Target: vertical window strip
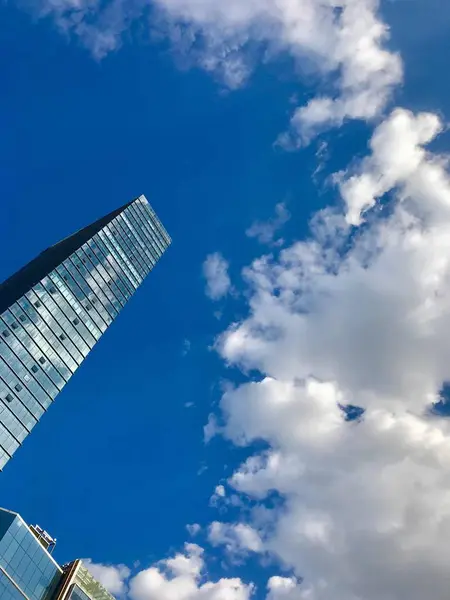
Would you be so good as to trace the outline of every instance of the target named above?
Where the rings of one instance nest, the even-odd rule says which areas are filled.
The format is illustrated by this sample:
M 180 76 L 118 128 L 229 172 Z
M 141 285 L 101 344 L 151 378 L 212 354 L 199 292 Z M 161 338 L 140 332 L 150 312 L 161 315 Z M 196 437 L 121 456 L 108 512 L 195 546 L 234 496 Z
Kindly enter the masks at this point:
M 131 288 L 134 292 L 134 289 L 129 282 L 116 259 L 114 255 L 106 245 L 102 236 L 99 236 L 95 241 L 95 248 L 97 253 L 97 257 L 104 272 L 108 288 L 110 288 L 118 299 L 122 307 L 126 304 L 129 298 L 132 295 Z
M 2 401 L 5 406 L 24 424 L 28 431 L 30 431 L 38 421 L 40 416 L 45 412 L 39 404 L 34 399 L 32 405 L 35 409 L 37 405 L 37 417 L 32 411 L 31 406 L 29 406 L 19 397 L 15 395 L 11 387 L 3 376 L 0 370 L 0 385 L 3 389 L 2 394 Z M 6 399 L 6 394 L 10 394 L 13 399 L 10 404 Z M 0 362 L 0 368 L 5 368 L 2 359 Z
M 63 367 L 65 367 L 65 371 L 68 371 L 67 365 L 59 359 L 51 343 L 41 333 L 33 339 L 19 321 L 21 326 L 14 332 L 18 340 L 30 356 L 32 360 L 36 362 L 41 355 L 45 355 L 53 369 L 65 383 L 69 379 L 70 375 L 66 376 L 63 372 Z M 5 319 L 10 327 L 15 320 L 15 316 L 10 308 L 3 315 L 4 321 Z M 52 377 L 47 372 L 47 375 L 59 389 L 58 383 L 54 382 Z
M 155 264 L 155 260 L 152 254 L 146 237 L 142 227 L 139 227 L 139 225 L 136 221 L 131 211 L 127 213 L 124 211 L 121 216 L 132 233 L 137 240 L 140 247 L 141 247 L 147 258 L 146 262 L 145 260 L 147 275 L 151 270 Z
M 64 333 L 66 337 L 65 341 L 65 346 L 77 365 L 81 364 L 89 350 L 89 347 L 84 342 L 73 327 L 58 302 L 62 297 L 58 289 L 57 297 L 51 296 L 45 297 L 43 303 L 46 310 L 39 313 L 29 301 L 24 297 L 27 303 L 24 307 L 19 299 L 18 302 L 22 309 L 28 313 L 30 320 L 37 331 L 42 331 L 42 321 L 46 324 L 49 329 L 57 330 L 58 334 Z M 41 284 L 47 289 L 50 285 L 56 287 L 49 275 L 42 280 Z M 35 322 L 35 318 L 39 320 L 39 326 Z M 85 354 L 81 351 L 85 346 Z
M 17 397 L 17 393 L 13 390 L 14 386 L 18 381 L 22 386 L 22 381 L 24 385 L 24 387 L 44 411 L 50 405 L 53 400 L 51 396 L 39 383 L 32 375 L 32 373 L 25 369 L 26 374 L 30 377 L 29 381 L 24 382 L 20 374 L 21 369 L 10 348 L 3 348 L 3 351 L 1 357 L 6 368 L 3 372 L 5 377 L 9 374 L 10 376 L 10 382 L 12 386 L 11 390 L 13 395 Z M 22 368 L 22 373 L 24 372 Z
M 117 314 L 121 311 L 123 305 L 112 289 L 107 285 L 108 275 L 104 267 L 100 262 L 99 258 L 98 258 L 94 249 L 96 246 L 90 239 L 87 246 L 88 250 L 87 252 L 95 269 L 92 273 L 99 287 L 111 303 Z
M 46 371 L 39 369 L 38 373 L 33 374 L 31 370 L 31 363 L 35 364 L 36 360 L 32 355 L 15 336 L 11 336 L 3 343 L 10 349 L 14 362 L 13 368 L 20 380 L 20 372 L 23 368 L 27 374 L 31 375 L 45 393 L 50 397 L 51 401 L 58 394 L 59 390 Z M 2 327 L 7 324 L 4 319 L 5 315 L 1 315 L 0 320 Z M 30 370 L 26 365 L 30 362 Z M 25 385 L 31 382 L 24 382 Z
M 76 328 L 73 324 L 74 318 L 78 316 L 76 312 L 64 293 L 63 291 L 66 287 L 63 279 L 60 273 L 56 270 L 49 274 L 49 277 L 58 289 L 59 293 L 55 298 L 55 302 L 57 302 L 58 306 L 71 324 L 71 327 L 78 335 L 82 344 L 81 350 L 84 350 L 84 356 L 85 358 L 90 350 L 91 350 L 95 343 L 95 338 L 84 326 L 81 328 Z
M 124 265 L 123 270 L 132 283 L 135 290 L 139 287 L 141 280 L 140 276 L 128 259 L 121 246 L 112 234 L 108 226 L 106 226 L 102 231 L 102 240 L 108 248 L 110 248 L 113 253 L 118 263 Z
M 118 215 L 110 225 L 111 230 L 115 230 L 122 240 L 122 248 L 130 261 L 139 273 L 142 282 L 147 273 L 143 260 L 138 251 L 138 247 L 135 241 L 131 237 L 128 228 L 122 218 L 122 215 Z
M 129 270 L 126 264 L 123 260 L 115 246 L 111 242 L 105 231 L 100 231 L 96 242 L 102 253 L 104 254 L 105 266 L 108 265 L 116 274 L 116 275 L 125 287 L 128 292 L 130 298 L 138 286 L 138 285 Z
M 58 276 L 57 284 L 64 298 L 74 314 L 72 321 L 76 318 L 78 318 L 80 327 L 76 330 L 82 333 L 84 339 L 89 340 L 89 344 L 91 348 L 93 347 L 100 336 L 96 337 L 96 329 L 91 324 L 90 319 L 86 319 L 85 311 L 80 307 L 80 303 L 74 294 L 72 287 L 73 285 L 71 276 L 62 263 L 54 271 Z M 91 343 L 91 337 L 94 342 Z
M 149 216 L 145 211 L 145 208 L 140 205 L 135 206 L 136 213 L 139 217 L 144 227 L 148 232 L 155 251 L 160 258 L 164 252 L 166 246 L 165 245 L 160 238 Z
M 126 209 L 127 216 L 130 216 L 133 220 L 139 233 L 144 240 L 147 250 L 150 254 L 153 260 L 153 267 L 159 259 L 160 255 L 156 248 L 151 232 L 147 225 L 138 214 L 135 206 L 132 205 Z
M 167 246 L 167 245 L 162 234 L 160 221 L 153 216 L 151 211 L 148 208 L 148 204 L 146 205 L 140 204 L 137 208 L 143 215 L 146 221 L 150 227 L 153 231 L 157 242 L 160 247 L 162 254 Z
M 82 303 L 84 309 L 89 311 L 89 316 L 94 322 L 94 323 L 101 333 L 105 331 L 108 325 L 106 321 L 97 309 L 97 305 L 92 303 L 91 298 L 93 295 L 83 276 L 77 267 L 77 263 L 79 259 L 75 262 L 70 256 L 64 263 L 66 267 L 72 275 L 77 286 L 83 298 L 81 302 L 87 303 L 85 307 Z M 86 309 L 88 305 L 90 309 Z M 78 293 L 76 295 L 78 299 Z
M 82 247 L 76 253 L 83 266 L 82 269 L 82 274 L 87 284 L 91 289 L 97 300 L 109 316 L 111 320 L 117 315 L 117 311 L 99 286 L 92 273 L 95 268 L 92 264 L 92 271 L 88 267 L 88 262 L 91 266 L 90 259 L 86 255 Z

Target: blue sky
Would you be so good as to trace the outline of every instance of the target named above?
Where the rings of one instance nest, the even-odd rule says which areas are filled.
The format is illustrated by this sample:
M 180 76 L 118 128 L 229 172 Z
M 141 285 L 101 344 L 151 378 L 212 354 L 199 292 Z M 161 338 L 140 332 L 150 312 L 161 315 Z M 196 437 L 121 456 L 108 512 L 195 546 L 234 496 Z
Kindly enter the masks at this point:
M 391 27 L 391 39 L 382 46 L 401 54 L 405 75 L 387 86 L 387 98 L 372 114 L 346 115 L 344 123 L 325 122 L 294 152 L 275 144 L 296 110 L 319 95 L 345 95 L 336 79 L 346 62 L 320 77 L 328 48 L 313 65 L 305 61 L 306 51 L 261 34 L 242 43 L 243 27 L 222 40 L 208 18 L 189 12 L 189 2 L 167 2 L 166 23 L 192 26 L 204 46 L 199 59 L 195 45 L 182 52 L 172 37 L 148 35 L 149 9 L 136 11 L 139 16 L 114 32 L 116 48 L 100 59 L 93 55 L 92 39 L 113 30 L 109 20 L 95 15 L 105 9 L 94 2 L 86 22 L 95 24 L 88 38 L 74 28 L 69 18 L 46 2 L 3 3 L 0 8 L 0 179 L 2 190 L 0 276 L 4 279 L 44 248 L 143 192 L 174 239 L 172 247 L 0 477 L 1 504 L 42 525 L 58 538 L 56 557 L 62 562 L 78 557 L 90 557 L 94 563 L 129 566 L 136 573 L 181 550 L 190 538 L 185 525 L 198 522 L 203 530 L 193 541 L 204 547 L 209 579 L 240 577 L 245 584 L 255 583 L 258 597 L 264 598 L 267 580 L 274 575 L 297 577 L 287 600 L 303 599 L 300 579 L 313 586 L 314 600 L 329 600 L 319 583 L 323 579 L 343 597 L 370 600 L 384 592 L 365 573 L 378 564 L 370 552 L 356 580 L 335 574 L 349 566 L 344 559 L 330 560 L 329 549 L 338 539 L 346 539 L 350 564 L 356 534 L 351 525 L 322 544 L 315 542 L 312 562 L 300 560 L 309 549 L 283 537 L 284 526 L 306 537 L 298 498 L 311 491 L 303 481 L 294 490 L 274 480 L 263 494 L 252 479 L 242 487 L 226 482 L 248 456 L 284 455 L 277 472 L 284 473 L 287 457 L 308 455 L 304 441 L 294 448 L 268 424 L 280 416 L 280 431 L 296 420 L 301 431 L 305 408 L 300 401 L 285 425 L 281 406 L 264 426 L 266 390 L 247 398 L 248 388 L 238 388 L 220 401 L 226 386 L 261 381 L 266 374 L 282 385 L 311 378 L 338 386 L 345 403 L 392 412 L 401 424 L 412 411 L 417 428 L 431 426 L 421 413 L 432 388 L 437 392 L 447 377 L 441 358 L 449 351 L 441 337 L 449 307 L 439 305 L 439 327 L 430 334 L 434 346 L 442 349 L 410 390 L 406 387 L 403 365 L 428 365 L 428 350 L 417 359 L 402 348 L 421 347 L 413 325 L 398 334 L 404 346 L 375 334 L 394 329 L 402 312 L 389 303 L 390 283 L 399 285 L 398 298 L 418 273 L 432 271 L 441 254 L 398 262 L 400 275 L 411 269 L 411 278 L 402 282 L 380 268 L 368 288 L 378 290 L 373 306 L 387 308 L 375 318 L 371 310 L 356 323 L 364 343 L 355 339 L 347 312 L 322 311 L 326 297 L 337 307 L 336 290 L 346 289 L 347 280 L 332 286 L 308 272 L 306 259 L 292 271 L 293 256 L 280 260 L 279 251 L 307 238 L 309 218 L 328 205 L 342 213 L 363 194 L 352 186 L 363 173 L 369 177 L 375 203 L 392 193 L 396 204 L 406 197 L 426 205 L 430 181 L 447 192 L 442 178 L 434 179 L 418 169 L 438 161 L 428 155 L 398 168 L 395 149 L 380 135 L 386 161 L 361 162 L 376 127 L 388 123 L 393 107 L 439 114 L 444 124 L 450 112 L 448 70 L 450 9 L 437 1 L 408 0 L 376 4 L 363 0 L 359 3 Z M 279 348 L 269 346 L 282 329 L 297 331 L 296 309 L 291 308 L 292 326 L 271 307 L 263 316 L 258 312 L 267 300 L 258 273 L 272 280 L 283 270 L 291 277 L 308 279 L 307 287 L 292 291 L 303 311 L 318 315 L 334 331 L 327 314 L 336 316 L 336 340 L 309 324 L 298 339 L 287 334 Z M 422 564 L 426 581 L 437 580 L 436 599 L 446 584 L 439 559 L 446 542 L 417 530 L 418 552 L 407 559 L 391 556 L 391 565 Z M 411 479 L 433 486 L 433 500 L 420 498 L 410 511 L 420 513 L 443 497 L 447 484 L 442 470 L 450 451 L 442 441 L 439 457 L 432 455 L 433 473 L 426 473 L 419 457 L 416 470 L 395 493 L 396 498 L 407 495 Z M 204 69 L 205 57 L 217 59 L 217 44 L 234 44 L 253 72 L 231 90 L 221 68 Z M 226 257 L 233 289 L 214 302 L 206 296 L 202 264 L 215 251 Z M 375 524 L 366 541 L 371 548 L 385 521 L 372 511 L 372 501 L 396 507 L 386 521 L 407 523 L 408 507 L 399 508 L 390 496 L 359 495 L 354 481 L 342 483 L 358 504 L 366 502 Z M 256 222 L 270 222 L 281 202 L 291 216 L 277 235 L 281 245 L 262 244 L 245 233 Z M 450 141 L 444 127 L 440 136 L 420 132 L 439 128 L 429 119 L 413 139 L 414 152 L 430 142 L 433 153 L 446 153 Z M 256 551 L 228 528 L 215 537 L 207 529 L 213 521 L 251 527 L 263 541 Z M 425 439 L 413 449 L 404 430 L 392 445 L 412 460 L 431 446 Z M 410 588 L 386 569 L 386 588 L 395 600 Z M 417 126 L 409 116 L 396 130 L 405 142 L 399 153 L 409 158 L 410 131 Z M 203 428 L 213 412 L 225 430 L 205 445 Z M 240 272 L 257 258 L 272 252 L 275 263 L 251 270 L 252 283 Z M 209 501 L 218 484 L 225 484 L 227 499 L 235 493 L 240 505 Z M 348 515 L 321 506 L 321 523 L 347 522 Z M 339 244 L 340 227 L 328 224 L 329 241 L 319 241 L 322 249 Z M 129 592 L 132 600 L 153 600 L 154 588 Z M 370 304 L 367 294 L 345 301 L 355 311 Z M 327 413 L 314 414 L 314 424 L 339 418 L 327 404 Z M 384 240 L 368 201 L 368 228 Z M 275 302 L 287 291 L 280 279 L 269 294 Z M 421 562 L 428 548 L 437 548 L 434 562 Z M 450 515 L 440 506 L 443 531 L 450 522 Z M 347 352 L 353 372 L 338 360 Z M 309 505 L 309 524 L 320 520 Z M 170 578 L 178 575 L 167 566 L 159 568 Z M 214 342 L 226 331 L 224 344 L 214 349 Z M 380 473 L 390 462 L 380 453 Z M 366 456 L 362 440 L 353 452 Z M 171 600 L 196 599 L 181 592 Z M 446 422 L 435 425 L 446 438 Z M 285 501 L 284 517 L 274 507 Z M 447 277 L 440 272 L 443 298 Z M 331 273 L 337 266 L 316 264 Z M 291 137 L 303 136 L 291 126 Z M 330 176 L 341 172 L 340 184 Z M 281 598 L 273 587 L 271 600 Z M 70 35 L 60 32 L 69 23 Z

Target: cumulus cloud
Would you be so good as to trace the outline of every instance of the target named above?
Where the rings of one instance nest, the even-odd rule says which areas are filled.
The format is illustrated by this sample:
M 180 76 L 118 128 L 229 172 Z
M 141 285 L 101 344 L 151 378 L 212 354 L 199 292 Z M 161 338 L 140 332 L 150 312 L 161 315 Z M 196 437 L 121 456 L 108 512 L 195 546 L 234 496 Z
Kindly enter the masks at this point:
M 219 252 L 208 255 L 208 256 L 203 264 L 203 274 L 206 281 L 206 293 L 212 300 L 217 300 L 225 296 L 230 291 L 231 283 L 228 273 L 229 264 Z
M 57 25 L 64 33 L 77 35 L 98 59 L 120 46 L 123 34 L 136 19 L 145 18 L 150 6 L 161 33 L 171 40 L 175 48 L 204 69 L 218 75 L 231 88 L 239 87 L 245 82 L 252 70 L 257 46 L 266 58 L 284 52 L 292 56 L 302 70 L 315 73 L 318 81 L 331 78 L 334 85 L 334 93 L 313 97 L 306 105 L 297 108 L 292 118 L 290 129 L 279 141 L 285 145 L 296 145 L 307 142 L 318 131 L 326 127 L 339 125 L 347 118 L 372 119 L 383 110 L 390 97 L 392 89 L 402 80 L 402 67 L 399 56 L 387 49 L 388 29 L 378 16 L 378 0 L 283 0 L 229 0 L 225 3 L 214 0 L 128 0 L 80 0 L 37 0 L 31 5 L 37 14 L 53 17 Z
M 436 116 L 397 109 L 375 130 L 370 145 L 370 154 L 351 170 L 338 176 L 346 210 L 327 209 L 313 219 L 311 237 L 279 253 L 279 258 L 259 258 L 244 273 L 250 296 L 248 318 L 230 327 L 216 344 L 226 363 L 261 372 L 263 378 L 227 390 L 221 399 L 222 423 L 219 431 L 237 445 L 253 447 L 262 441 L 264 449 L 248 458 L 234 473 L 227 484 L 257 504 L 249 525 L 261 540 L 260 552 L 269 552 L 293 570 L 293 576 L 270 579 L 267 598 L 334 600 L 422 599 L 432 593 L 434 600 L 446 599 L 450 580 L 445 559 L 450 521 L 450 429 L 448 421 L 429 413 L 445 382 L 450 381 L 450 344 L 447 333 L 450 326 L 450 188 L 446 157 L 431 154 L 424 147 L 442 128 Z M 355 232 L 348 224 L 360 224 L 362 212 L 377 206 L 389 192 L 390 210 L 372 218 Z M 236 523 L 216 525 L 216 538 L 231 536 Z M 365 411 L 359 420 L 348 420 L 345 406 L 361 406 Z M 280 504 L 268 509 L 265 501 L 277 493 Z M 234 536 L 233 543 L 247 547 Z
M 115 596 L 122 596 L 127 590 L 126 582 L 130 574 L 130 570 L 124 565 L 107 565 L 99 563 L 95 563 L 90 559 L 82 559 L 83 564 L 90 572 L 95 579 L 104 586 L 105 589 Z
M 446 174 L 442 167 L 442 160 L 438 157 L 433 158 L 423 147 L 435 138 L 442 131 L 442 126 L 437 115 L 430 113 L 420 113 L 416 115 L 409 111 L 399 108 L 394 111 L 376 130 L 370 142 L 371 155 L 359 164 L 358 173 L 348 177 L 346 173 L 341 184 L 341 194 L 347 206 L 347 221 L 354 225 L 360 225 L 362 218 L 362 213 L 375 205 L 376 200 L 391 190 L 400 187 L 405 197 L 421 198 L 420 188 L 424 188 L 426 194 L 430 194 L 437 183 L 436 193 L 442 194 L 440 203 L 448 207 L 450 203 L 448 192 L 449 187 Z
M 255 238 L 262 244 L 278 244 L 284 240 L 274 240 L 276 233 L 290 220 L 290 214 L 284 203 L 278 203 L 275 208 L 275 216 L 271 219 L 267 221 L 257 221 L 251 225 L 252 226 L 246 230 L 246 235 L 251 238 Z
M 286 577 L 274 576 L 269 579 L 267 586 L 268 594 L 267 592 L 266 600 L 306 600 L 312 597 L 309 590 L 302 589 L 297 579 L 293 577 Z
M 258 533 L 254 528 L 244 523 L 230 524 L 214 521 L 210 526 L 208 532 L 208 541 L 214 546 L 224 546 L 229 555 L 234 557 L 243 555 L 249 552 L 260 552 L 263 547 L 262 542 Z
M 184 553 L 179 553 L 174 557 L 163 561 L 139 573 L 131 580 L 129 596 L 133 600 L 249 600 L 254 586 L 245 584 L 238 578 L 222 578 L 215 582 L 203 580 L 204 570 L 205 565 L 203 555 L 203 549 L 195 544 L 186 544 Z
M 124 597 L 124 592 L 129 600 L 249 600 L 254 590 L 254 585 L 245 583 L 239 578 L 222 578 L 216 581 L 212 581 L 207 578 L 206 568 L 203 548 L 194 543 L 186 543 L 183 551 L 169 558 L 159 561 L 147 568 L 130 577 L 130 570 L 123 565 L 113 566 L 93 563 L 89 558 L 83 561 L 86 566 L 97 580 L 101 582 L 109 592 L 119 598 Z M 194 536 L 201 528 L 197 523 L 187 527 Z

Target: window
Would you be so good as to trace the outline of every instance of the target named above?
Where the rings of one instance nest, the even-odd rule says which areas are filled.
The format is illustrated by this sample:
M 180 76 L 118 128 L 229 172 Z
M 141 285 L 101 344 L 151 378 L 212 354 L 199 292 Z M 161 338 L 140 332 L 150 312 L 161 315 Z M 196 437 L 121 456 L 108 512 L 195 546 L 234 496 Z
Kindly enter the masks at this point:
M 63 333 L 62 332 L 59 336 L 60 341 L 61 340 L 65 340 L 66 338 L 65 334 Z
M 13 401 L 13 397 L 9 392 L 5 397 L 5 398 L 10 404 Z
M 40 364 L 43 364 L 41 365 L 45 364 L 46 360 L 42 355 L 39 359 Z
M 38 300 L 34 302 L 34 306 L 37 308 L 39 308 L 41 305 L 40 300 L 39 302 Z
M 16 330 L 18 328 L 18 324 L 15 322 L 14 321 L 11 325 L 12 329 Z
M 85 265 L 86 263 L 86 259 L 84 258 L 82 258 L 82 261 Z
M 20 392 L 22 390 L 22 386 L 20 384 L 16 384 L 14 387 L 14 389 L 18 392 Z
M 19 320 L 22 322 L 25 322 L 26 320 L 26 316 L 22 314 L 19 316 Z
M 63 275 L 63 279 L 66 281 L 68 281 L 68 279 L 66 275 Z
M 30 381 L 30 376 L 28 374 L 24 374 L 24 378 L 23 376 L 24 381 L 28 381 L 26 382 Z
M 56 288 L 52 286 L 49 290 L 51 294 L 55 294 L 56 292 Z
M 92 298 L 91 301 L 92 304 L 95 304 L 96 303 L 96 299 L 94 298 Z
M 37 373 L 39 369 L 38 369 L 37 365 L 32 365 L 31 370 L 33 373 Z
M 72 322 L 73 322 L 74 325 L 78 325 L 79 324 L 79 320 L 78 318 L 74 318 Z
M 91 310 L 91 306 L 88 304 L 86 304 L 86 310 L 90 311 Z
M 10 333 L 8 332 L 10 331 L 4 330 L 2 334 L 5 338 L 9 337 Z

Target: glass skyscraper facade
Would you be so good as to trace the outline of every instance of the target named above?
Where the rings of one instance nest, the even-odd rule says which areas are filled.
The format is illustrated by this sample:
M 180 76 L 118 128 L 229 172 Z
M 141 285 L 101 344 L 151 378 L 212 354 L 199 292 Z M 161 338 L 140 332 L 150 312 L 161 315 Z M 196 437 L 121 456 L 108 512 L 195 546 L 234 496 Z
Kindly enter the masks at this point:
M 44 251 L 0 286 L 0 470 L 25 439 L 87 355 L 155 265 L 172 241 L 144 196 L 134 200 Z
M 89 572 L 79 559 L 60 567 L 48 551 L 45 539 L 36 535 L 36 528 L 30 528 L 17 513 L 0 508 L 0 600 L 115 600 L 111 595 Z

